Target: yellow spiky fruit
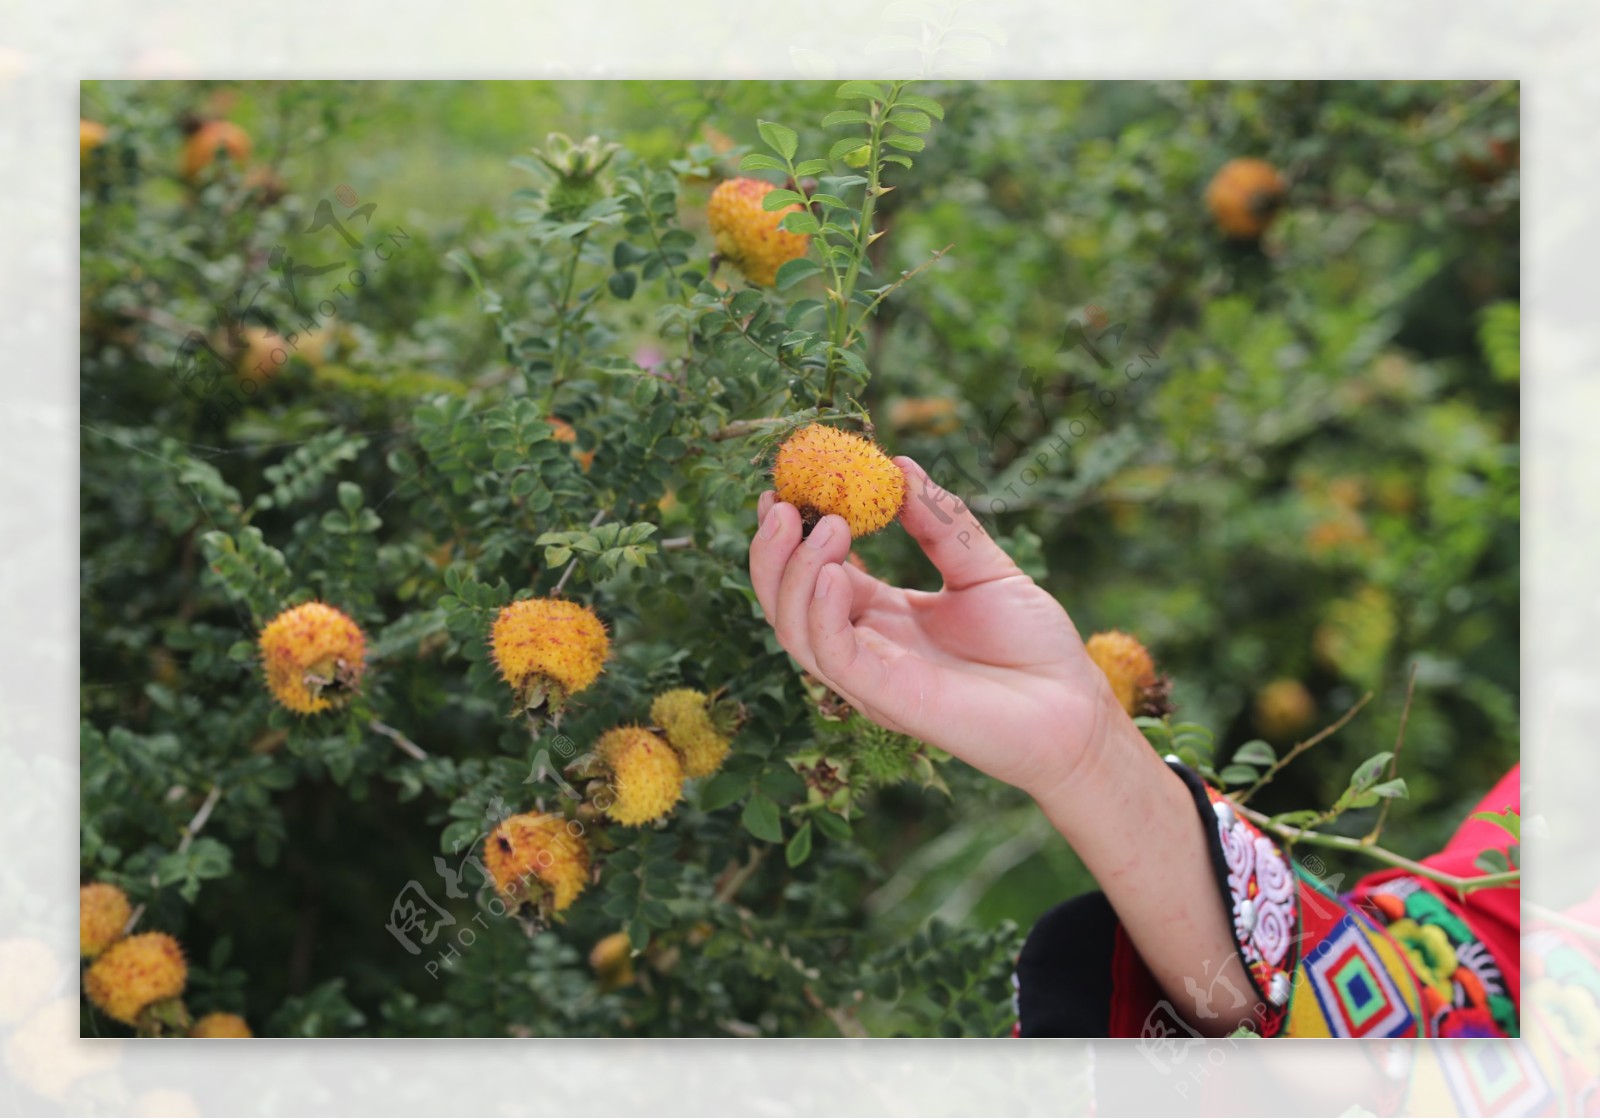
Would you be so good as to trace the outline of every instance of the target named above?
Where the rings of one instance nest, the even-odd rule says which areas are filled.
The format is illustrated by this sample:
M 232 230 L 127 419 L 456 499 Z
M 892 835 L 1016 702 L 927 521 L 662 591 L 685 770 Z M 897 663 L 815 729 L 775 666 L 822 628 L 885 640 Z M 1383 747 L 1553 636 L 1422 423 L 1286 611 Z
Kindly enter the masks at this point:
M 345 613 L 320 602 L 308 602 L 279 613 L 260 633 L 259 648 L 269 690 L 282 706 L 299 714 L 314 714 L 345 704 L 358 687 L 365 667 L 365 636 L 359 626 Z
M 84 974 L 84 990 L 92 1002 L 109 1016 L 131 1026 L 140 1024 L 141 1016 L 181 996 L 186 986 L 187 967 L 182 950 L 177 941 L 167 933 L 151 932 L 127 937 L 109 947 Z
M 212 1012 L 201 1017 L 190 1030 L 189 1037 L 200 1038 L 250 1038 L 254 1036 L 245 1019 L 237 1014 L 222 1012 Z
M 491 648 L 495 664 L 517 697 L 519 710 L 531 710 L 546 704 L 558 711 L 567 699 L 592 685 L 599 676 L 609 652 L 609 641 L 604 624 L 590 607 L 562 599 L 526 599 L 511 603 L 499 613 L 492 627 Z
M 1136 638 L 1124 632 L 1114 630 L 1093 635 L 1084 646 L 1089 656 L 1105 675 L 1118 702 L 1129 715 L 1143 714 L 1143 694 L 1154 688 L 1158 681 L 1153 660 L 1148 651 Z
M 557 913 L 566 910 L 585 889 L 589 880 L 589 852 L 582 825 L 553 814 L 525 813 L 505 818 L 486 839 L 484 863 L 502 896 L 514 902 L 528 901 Z
M 1222 166 L 1207 186 L 1204 201 L 1222 231 L 1232 238 L 1250 240 L 1260 237 L 1277 214 L 1287 189 L 1283 179 L 1272 165 L 1260 159 L 1242 158 L 1230 160 Z
M 805 256 L 809 246 L 809 237 L 778 228 L 785 215 L 800 210 L 799 203 L 793 203 L 776 211 L 764 211 L 762 199 L 774 189 L 773 183 L 742 177 L 725 181 L 715 189 L 708 204 L 707 219 L 718 252 L 737 266 L 750 283 L 768 287 L 775 282 L 778 269 L 786 262 Z
M 875 443 L 859 435 L 814 423 L 793 434 L 778 450 L 773 475 L 777 499 L 795 505 L 808 528 L 827 515 L 840 515 L 848 524 L 853 538 L 872 534 L 890 524 L 899 513 L 906 496 L 905 475 Z
M 627 932 L 616 932 L 605 937 L 595 944 L 589 956 L 589 964 L 595 973 L 600 990 L 611 990 L 631 984 L 634 980 L 631 943 Z
M 704 693 L 691 689 L 673 689 L 655 697 L 651 707 L 651 721 L 664 730 L 667 741 L 679 753 L 686 777 L 695 778 L 708 776 L 720 769 L 729 752 L 731 742 L 718 728 L 713 719 L 708 698 Z
M 107 883 L 91 883 L 80 886 L 80 955 L 93 959 L 121 937 L 132 912 L 129 901 L 122 889 Z
M 611 729 L 599 739 L 595 753 L 610 777 L 609 787 L 604 791 L 605 803 L 598 805 L 615 822 L 632 827 L 664 818 L 681 798 L 685 770 L 679 756 L 661 737 L 642 727 L 624 726 Z

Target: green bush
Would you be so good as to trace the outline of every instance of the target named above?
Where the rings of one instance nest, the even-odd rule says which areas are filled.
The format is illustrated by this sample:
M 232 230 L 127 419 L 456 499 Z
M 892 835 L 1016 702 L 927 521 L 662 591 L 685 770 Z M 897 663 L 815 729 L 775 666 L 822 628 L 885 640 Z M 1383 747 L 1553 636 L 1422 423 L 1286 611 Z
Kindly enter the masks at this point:
M 934 751 L 835 713 L 779 649 L 755 607 L 744 556 L 772 444 L 811 418 L 863 427 L 965 496 L 1014 556 L 1068 606 L 1082 632 L 1136 632 L 1173 679 L 1178 721 L 1210 727 L 1220 768 L 1243 743 L 1266 736 L 1279 753 L 1374 693 L 1358 717 L 1261 792 L 1270 812 L 1333 804 L 1360 760 L 1393 747 L 1415 667 L 1400 768 L 1410 788 L 1384 833 L 1397 850 L 1424 855 L 1518 753 L 1518 88 L 1514 83 L 950 84 L 683 83 L 440 85 L 87 83 L 84 111 L 109 129 L 82 165 L 82 857 L 84 879 L 114 882 L 189 949 L 189 1009 L 243 1012 L 258 1033 L 404 1035 L 1005 1034 L 1018 929 L 1092 882 L 1027 800 Z M 588 827 L 599 880 L 549 928 L 493 912 L 475 864 L 485 834 L 509 812 L 573 810 L 562 771 L 612 725 L 647 721 L 652 695 L 677 685 L 725 691 L 745 714 L 726 768 L 695 783 L 662 828 Z M 604 675 L 558 718 L 518 718 L 486 644 L 498 608 L 557 587 L 607 620 L 614 650 Z M 365 684 L 348 707 L 304 718 L 276 706 L 263 684 L 256 633 L 283 608 L 315 597 L 348 613 L 368 636 Z M 831 241 L 760 290 L 712 259 L 704 201 L 744 160 L 751 173 L 825 198 L 785 222 Z M 1239 155 L 1269 160 L 1289 183 L 1282 210 L 1259 241 L 1225 239 L 1201 200 L 1213 172 Z M 593 201 L 550 198 L 558 178 L 529 149 L 559 129 L 615 144 Z M 253 155 L 180 179 L 181 114 L 232 117 L 254 136 Z M 927 586 L 932 571 L 893 527 L 856 549 L 876 575 Z M 1312 705 L 1301 726 L 1271 726 L 1256 698 L 1274 680 L 1299 681 Z M 631 984 L 601 983 L 585 957 L 620 929 L 638 952 Z M 120 1030 L 86 1005 L 85 1033 Z M 215 791 L 202 829 L 184 830 Z

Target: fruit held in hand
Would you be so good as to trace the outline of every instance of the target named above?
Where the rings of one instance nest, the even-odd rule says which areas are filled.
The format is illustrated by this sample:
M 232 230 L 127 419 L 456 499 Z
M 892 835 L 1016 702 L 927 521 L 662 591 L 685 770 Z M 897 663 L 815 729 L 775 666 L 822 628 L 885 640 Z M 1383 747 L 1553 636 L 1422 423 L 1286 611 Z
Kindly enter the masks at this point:
M 825 515 L 838 515 L 848 523 L 853 538 L 868 535 L 887 526 L 899 513 L 907 494 L 904 474 L 878 446 L 862 436 L 820 424 L 811 424 L 790 437 L 779 449 L 773 471 L 777 500 L 795 505 L 808 529 Z
M 249 135 L 240 126 L 228 121 L 215 120 L 199 123 L 190 133 L 183 150 L 181 173 L 184 179 L 194 181 L 213 163 L 219 150 L 225 153 L 235 165 L 243 164 L 249 157 L 252 146 Z
M 268 687 L 280 705 L 299 714 L 315 714 L 344 704 L 357 689 L 364 669 L 365 637 L 358 625 L 344 613 L 321 602 L 308 602 L 279 613 L 259 634 L 259 647 Z
M 659 736 L 641 727 L 625 726 L 609 730 L 596 745 L 597 758 L 612 780 L 606 792 L 609 802 L 600 807 L 616 823 L 630 826 L 648 823 L 665 817 L 681 797 L 685 770 L 678 754 Z
M 552 710 L 559 710 L 567 699 L 592 685 L 599 676 L 609 652 L 609 640 L 603 623 L 590 607 L 562 599 L 524 599 L 512 603 L 501 611 L 492 627 L 491 644 L 495 664 L 518 698 L 518 710 L 534 710 L 547 703 Z
M 129 1025 L 138 1025 L 146 1011 L 160 1011 L 162 1004 L 178 999 L 186 987 L 187 969 L 182 950 L 174 938 L 165 933 L 151 932 L 131 936 L 111 945 L 84 975 L 84 989 L 91 1001 L 110 1017 Z
M 106 883 L 91 883 L 80 886 L 80 955 L 90 958 L 97 957 L 114 942 L 122 937 L 124 929 L 131 915 L 131 906 L 124 892 L 116 886 Z
M 664 731 L 667 742 L 679 753 L 686 777 L 697 778 L 711 775 L 721 767 L 729 752 L 730 744 L 729 738 L 718 725 L 718 720 L 705 693 L 691 689 L 673 689 L 655 697 L 651 707 L 651 720 Z
M 190 1036 L 196 1038 L 250 1038 L 254 1036 L 245 1020 L 239 1015 L 222 1012 L 213 1012 L 201 1017 L 190 1030 Z
M 589 850 L 581 826 L 558 815 L 527 813 L 509 817 L 500 823 L 485 841 L 485 865 L 502 896 L 513 902 L 529 901 L 556 914 L 568 908 L 587 886 L 589 879 Z
M 1168 682 L 1156 672 L 1153 658 L 1137 639 L 1126 633 L 1114 630 L 1093 635 L 1084 646 L 1088 655 L 1107 677 L 1116 700 L 1130 716 L 1147 715 L 1158 716 L 1171 710 L 1167 699 Z
M 786 262 L 805 256 L 809 245 L 809 237 L 778 228 L 785 215 L 800 210 L 799 203 L 794 203 L 775 211 L 764 211 L 762 200 L 775 187 L 770 183 L 752 178 L 734 178 L 719 185 L 713 193 L 707 208 L 708 224 L 718 252 L 737 266 L 751 283 L 768 287 L 775 282 L 778 269 Z
M 1273 220 L 1281 206 L 1287 189 L 1284 181 L 1272 165 L 1260 159 L 1242 158 L 1228 161 L 1211 180 L 1205 192 L 1205 203 L 1224 233 L 1236 239 L 1254 239 L 1260 237 Z

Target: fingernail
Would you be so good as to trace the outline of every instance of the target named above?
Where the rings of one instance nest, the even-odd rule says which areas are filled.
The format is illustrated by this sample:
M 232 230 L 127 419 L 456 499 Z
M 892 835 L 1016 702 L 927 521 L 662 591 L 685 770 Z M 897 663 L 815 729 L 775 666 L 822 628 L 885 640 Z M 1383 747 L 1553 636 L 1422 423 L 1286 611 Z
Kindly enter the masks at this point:
M 821 599 L 827 595 L 831 576 L 828 568 L 824 568 L 819 574 L 814 591 L 814 598 Z
M 830 520 L 825 518 L 812 529 L 809 538 L 809 543 L 815 548 L 824 548 L 833 534 L 833 526 Z
M 779 520 L 774 509 L 768 511 L 767 515 L 762 522 L 759 534 L 761 538 L 770 540 L 777 532 L 779 525 Z

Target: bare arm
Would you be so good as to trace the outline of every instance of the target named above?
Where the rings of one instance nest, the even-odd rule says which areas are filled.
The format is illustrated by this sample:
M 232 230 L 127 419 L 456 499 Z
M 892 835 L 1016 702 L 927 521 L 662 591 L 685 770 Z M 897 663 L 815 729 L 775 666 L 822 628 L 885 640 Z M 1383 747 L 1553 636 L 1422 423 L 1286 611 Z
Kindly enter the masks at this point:
M 764 493 L 750 556 L 751 579 L 766 616 L 791 656 L 872 720 L 937 746 L 1031 795 L 1100 884 L 1132 940 L 1174 1006 L 1198 1027 L 1226 1033 L 1244 1017 L 1201 1017 L 1183 979 L 1223 975 L 1240 990 L 1250 989 L 1210 867 L 1205 834 L 1187 789 L 1157 756 L 1114 698 L 1064 609 L 1015 565 L 959 500 L 941 489 L 910 459 L 898 459 L 909 485 L 901 521 L 944 578 L 939 592 L 908 591 L 885 584 L 844 563 L 852 540 L 842 519 L 826 516 L 803 541 L 799 512 Z

